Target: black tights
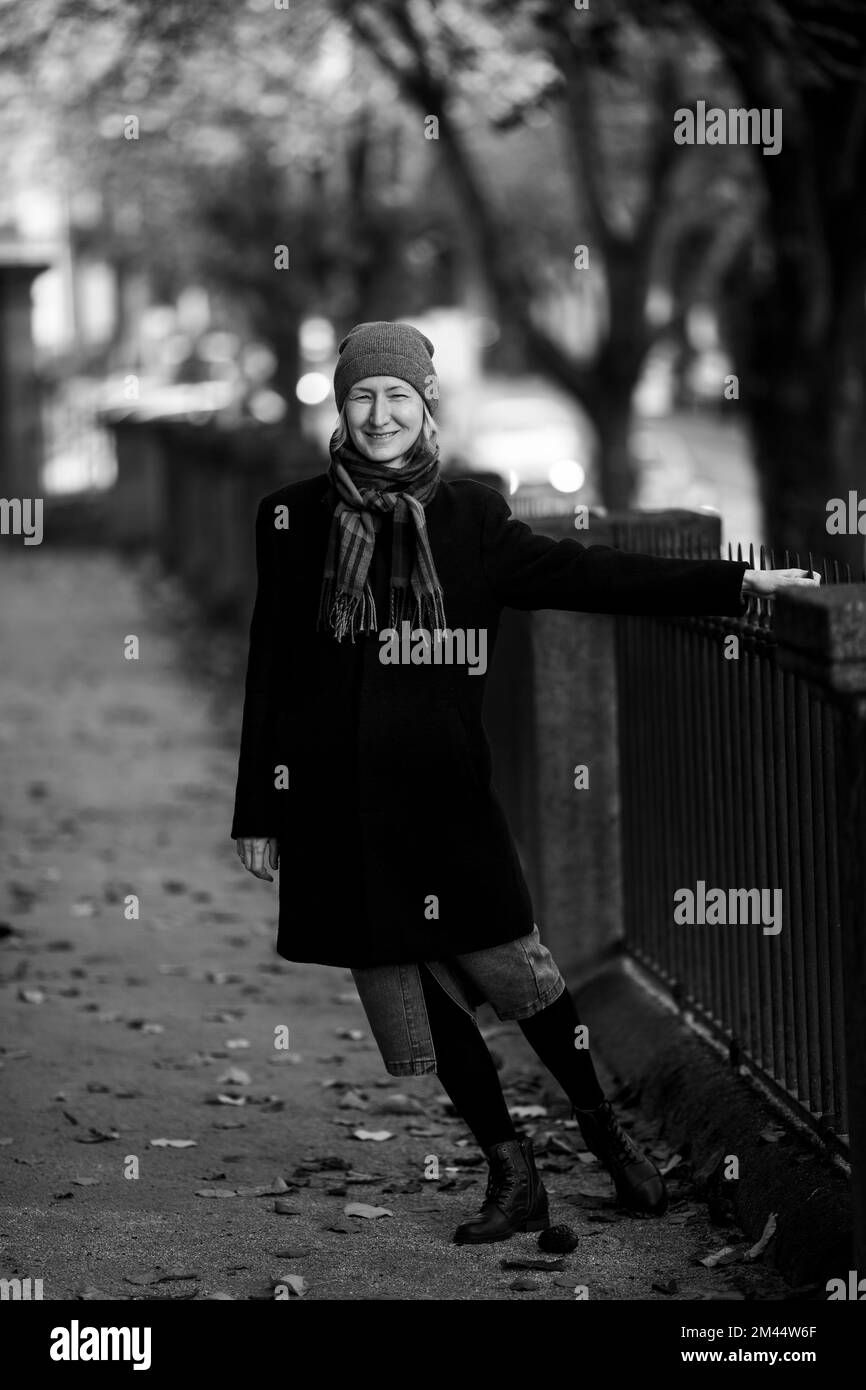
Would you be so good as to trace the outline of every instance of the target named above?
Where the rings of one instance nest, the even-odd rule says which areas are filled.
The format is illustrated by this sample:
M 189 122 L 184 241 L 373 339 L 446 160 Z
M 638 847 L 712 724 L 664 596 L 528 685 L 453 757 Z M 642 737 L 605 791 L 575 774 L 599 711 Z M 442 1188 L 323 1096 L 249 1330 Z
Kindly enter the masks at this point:
M 495 1065 L 474 1019 L 455 1003 L 426 968 L 421 966 L 420 975 L 437 1062 L 437 1076 L 456 1109 L 470 1129 L 483 1150 L 517 1137 L 505 1102 Z M 582 1109 L 592 1109 L 604 1099 L 588 1049 L 575 1048 L 575 1030 L 580 1021 L 572 998 L 567 988 L 555 1002 L 519 1024 L 530 1045 L 564 1090 L 572 1104 Z

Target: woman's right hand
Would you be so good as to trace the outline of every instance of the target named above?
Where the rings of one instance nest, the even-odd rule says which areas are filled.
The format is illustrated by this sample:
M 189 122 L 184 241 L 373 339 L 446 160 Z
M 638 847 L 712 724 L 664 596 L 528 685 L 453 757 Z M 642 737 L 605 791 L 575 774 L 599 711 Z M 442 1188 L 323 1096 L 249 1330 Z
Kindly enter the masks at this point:
M 245 837 L 236 839 L 237 852 L 245 868 L 255 876 L 273 882 L 273 875 L 266 870 L 266 854 L 272 869 L 279 869 L 279 846 L 277 838 L 253 838 Z

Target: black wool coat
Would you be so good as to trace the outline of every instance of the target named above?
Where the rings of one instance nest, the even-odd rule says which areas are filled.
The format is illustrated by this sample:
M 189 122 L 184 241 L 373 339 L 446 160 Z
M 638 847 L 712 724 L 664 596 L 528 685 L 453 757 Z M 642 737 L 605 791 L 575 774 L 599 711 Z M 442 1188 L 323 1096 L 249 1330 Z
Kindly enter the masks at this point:
M 326 474 L 284 487 L 261 500 L 257 517 L 258 590 L 252 618 L 232 837 L 275 837 L 280 841 L 278 954 L 289 960 L 357 967 L 444 958 L 515 940 L 533 928 L 532 904 L 503 811 L 491 786 L 491 756 L 481 717 L 486 678 L 465 665 L 382 664 L 377 634 L 339 641 L 316 625 L 332 508 Z M 503 607 L 639 614 L 741 614 L 744 562 L 663 559 L 539 535 L 513 516 L 500 493 L 479 481 L 442 481 L 425 514 L 449 629 L 486 629 L 489 668 Z M 381 633 L 387 624 L 392 524 L 390 517 L 378 535 L 371 575 Z M 288 529 L 276 528 L 277 509 L 288 507 Z M 288 787 L 277 788 L 280 766 L 288 768 Z

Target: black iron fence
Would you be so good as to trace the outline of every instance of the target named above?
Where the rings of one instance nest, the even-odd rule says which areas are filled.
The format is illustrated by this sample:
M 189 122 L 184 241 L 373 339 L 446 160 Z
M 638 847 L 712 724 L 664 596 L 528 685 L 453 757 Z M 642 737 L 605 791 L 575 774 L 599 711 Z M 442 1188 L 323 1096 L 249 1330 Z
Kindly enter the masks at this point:
M 727 1048 L 732 1062 L 748 1068 L 837 1147 L 846 1148 L 848 1131 L 838 772 L 842 712 L 825 689 L 779 663 L 772 599 L 752 601 L 744 618 L 618 619 L 616 639 L 626 948 L 670 994 L 680 1008 Z M 615 542 L 627 549 L 697 558 L 716 556 L 702 536 L 684 529 L 661 531 L 650 522 L 621 525 Z M 743 553 L 754 569 L 796 566 L 819 570 L 826 585 L 850 584 L 850 571 L 809 556 Z

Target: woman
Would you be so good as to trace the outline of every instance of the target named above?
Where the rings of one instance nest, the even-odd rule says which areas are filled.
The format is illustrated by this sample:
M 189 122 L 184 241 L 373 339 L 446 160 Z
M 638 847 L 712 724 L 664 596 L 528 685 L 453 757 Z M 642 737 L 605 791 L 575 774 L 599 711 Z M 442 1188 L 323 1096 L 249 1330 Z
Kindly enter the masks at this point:
M 548 1204 L 528 1140 L 518 1138 L 473 1010 L 486 999 L 501 1019 L 514 1019 L 567 1095 L 588 1147 L 609 1168 L 621 1205 L 635 1213 L 661 1215 L 667 1206 L 666 1188 L 655 1166 L 623 1131 L 599 1085 L 589 1052 L 574 1046 L 579 1015 L 554 960 L 541 943 L 513 841 L 491 783 L 491 757 L 481 718 L 487 660 L 493 652 L 502 607 L 622 613 L 739 615 L 746 594 L 770 594 L 783 584 L 816 582 L 799 571 L 754 572 L 741 562 L 662 559 L 537 535 L 515 518 L 496 490 L 472 480 L 448 481 L 440 476 L 435 419 L 439 395 L 431 341 L 407 323 L 360 323 L 341 341 L 333 385 L 340 414 L 327 474 L 285 487 L 262 500 L 257 517 L 258 588 L 252 623 L 232 837 L 245 868 L 262 879 L 280 866 L 278 951 L 287 960 L 349 966 L 387 1070 L 396 1076 L 434 1071 L 487 1157 L 490 1173 L 484 1204 L 454 1235 L 459 1244 L 493 1241 L 548 1225 Z

